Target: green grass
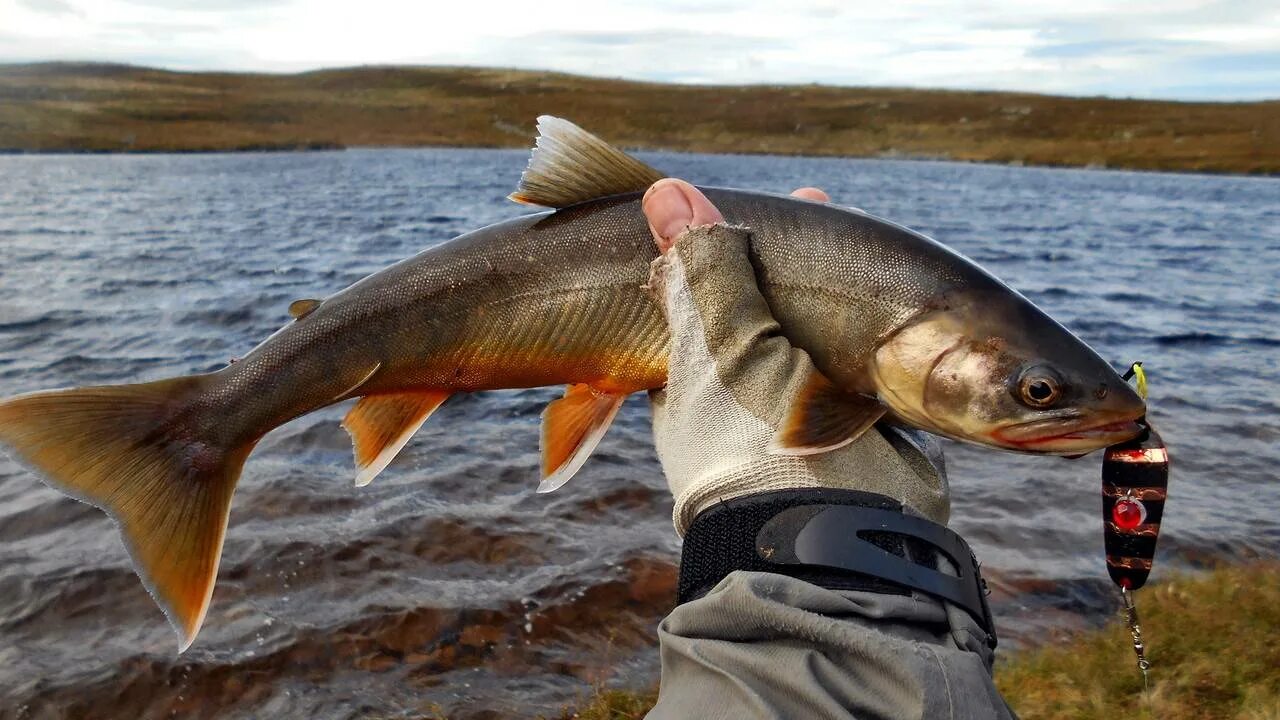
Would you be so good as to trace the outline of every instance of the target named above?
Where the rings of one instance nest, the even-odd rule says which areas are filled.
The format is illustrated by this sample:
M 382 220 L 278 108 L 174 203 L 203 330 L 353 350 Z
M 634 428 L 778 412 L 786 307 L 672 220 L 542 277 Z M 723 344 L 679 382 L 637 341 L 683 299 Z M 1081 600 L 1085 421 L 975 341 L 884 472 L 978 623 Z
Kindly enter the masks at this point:
M 1173 720 L 1280 720 L 1280 564 L 1251 564 L 1194 576 L 1180 576 L 1139 592 L 1137 596 L 1151 667 L 1151 688 L 1144 691 L 1126 627 L 1118 620 L 1099 630 L 1081 633 L 1065 642 L 1001 658 L 995 675 L 998 687 L 1022 720 L 1122 718 Z M 587 720 L 622 720 L 642 717 L 657 697 L 653 691 L 629 692 L 612 690 L 599 692 L 587 706 L 562 716 Z
M 813 85 L 695 86 L 636 82 L 495 68 L 371 67 L 326 70 L 288 75 L 173 72 L 120 65 L 48 63 L 0 66 L 0 151 L 203 151 L 380 146 L 529 147 L 537 114 L 560 114 L 626 147 L 692 151 L 923 158 L 1023 164 L 1280 174 L 1280 101 L 1237 103 L 1182 102 L 1060 97 L 1022 93 L 836 87 Z

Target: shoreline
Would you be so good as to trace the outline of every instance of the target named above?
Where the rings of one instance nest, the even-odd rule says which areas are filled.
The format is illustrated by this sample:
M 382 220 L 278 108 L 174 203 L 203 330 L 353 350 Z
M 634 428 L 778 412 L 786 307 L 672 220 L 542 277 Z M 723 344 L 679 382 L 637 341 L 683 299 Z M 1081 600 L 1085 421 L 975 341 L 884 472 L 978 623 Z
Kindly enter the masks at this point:
M 540 113 L 562 116 L 622 147 L 701 153 L 954 161 L 1034 167 L 1066 167 L 1259 176 L 1280 176 L 1280 101 L 1210 103 L 1042 95 L 1030 93 L 793 85 L 701 86 L 650 83 L 498 68 L 408 66 L 346 68 L 293 74 L 177 72 L 142 67 L 75 63 L 0 66 L 0 154 L 44 154 L 265 152 L 374 147 L 462 147 L 527 149 L 532 144 L 534 120 Z
M 1267 179 L 1280 178 L 1280 171 L 1248 172 L 1206 169 L 1159 169 L 1061 164 L 1032 164 L 991 160 L 956 159 L 944 157 L 898 155 L 857 155 L 763 152 L 718 152 L 658 147 L 627 147 L 626 152 L 666 153 L 698 155 L 739 155 L 747 157 L 766 157 L 924 163 L 930 162 L 1012 168 L 1153 174 L 1178 174 L 1213 177 Z M 296 146 L 250 146 L 210 149 L 204 148 L 156 149 L 41 149 L 0 148 L 0 157 L 28 156 L 36 157 L 103 156 L 132 156 L 139 157 L 169 155 L 189 156 L 194 155 L 299 154 L 330 152 L 451 149 L 458 150 L 529 150 L 532 145 L 532 134 L 527 147 L 514 144 L 505 146 L 469 145 L 348 145 L 316 143 Z
M 340 144 L 320 143 L 295 145 L 284 144 L 277 146 L 270 145 L 221 148 L 202 148 L 196 147 L 168 149 L 108 149 L 86 148 L 43 149 L 7 148 L 0 147 L 0 156 L 53 156 L 76 155 L 132 155 L 136 156 L 155 155 L 202 155 L 225 154 L 270 153 L 298 153 L 340 151 L 359 148 L 349 148 Z

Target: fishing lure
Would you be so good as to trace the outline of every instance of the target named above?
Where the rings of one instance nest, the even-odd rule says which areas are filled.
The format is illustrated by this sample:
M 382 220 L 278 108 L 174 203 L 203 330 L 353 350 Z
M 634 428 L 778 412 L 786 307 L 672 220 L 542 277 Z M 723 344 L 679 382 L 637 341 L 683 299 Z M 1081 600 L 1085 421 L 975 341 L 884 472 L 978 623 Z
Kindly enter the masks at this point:
M 1145 646 L 1132 593 L 1144 585 L 1152 568 L 1167 493 L 1169 462 L 1167 449 L 1159 434 L 1144 417 L 1140 422 L 1146 430 L 1133 439 L 1110 447 L 1105 451 L 1102 472 L 1102 504 L 1106 563 L 1110 577 L 1120 589 L 1126 617 L 1139 667 L 1146 686 L 1150 664 L 1145 655 Z M 1140 362 L 1134 362 L 1124 376 L 1126 380 L 1136 378 L 1137 391 L 1145 400 L 1147 393 L 1146 377 Z

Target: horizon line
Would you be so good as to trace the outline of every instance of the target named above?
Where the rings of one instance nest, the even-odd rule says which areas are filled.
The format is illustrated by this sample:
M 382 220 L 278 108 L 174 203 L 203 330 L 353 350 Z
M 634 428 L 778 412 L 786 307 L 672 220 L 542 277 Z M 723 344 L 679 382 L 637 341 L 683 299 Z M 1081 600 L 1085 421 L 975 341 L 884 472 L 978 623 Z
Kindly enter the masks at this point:
M 370 70 L 465 70 L 516 72 L 648 85 L 714 88 L 826 88 L 840 90 L 887 90 L 958 94 L 1028 95 L 1044 97 L 1075 99 L 1103 99 L 1121 102 L 1157 102 L 1190 105 L 1251 105 L 1280 103 L 1280 96 L 1257 99 L 1185 99 L 1163 96 L 1128 96 L 1093 93 L 1074 93 L 984 88 L 978 87 L 965 88 L 907 85 L 847 85 L 828 82 L 752 82 L 730 83 L 642 79 L 616 75 L 600 75 L 543 68 L 472 64 L 378 63 L 324 66 L 293 70 L 195 69 L 109 60 L 61 59 L 8 61 L 0 59 L 0 73 L 8 69 L 62 66 L 67 67 L 91 67 L 154 71 L 186 75 L 297 76 L 327 72 Z

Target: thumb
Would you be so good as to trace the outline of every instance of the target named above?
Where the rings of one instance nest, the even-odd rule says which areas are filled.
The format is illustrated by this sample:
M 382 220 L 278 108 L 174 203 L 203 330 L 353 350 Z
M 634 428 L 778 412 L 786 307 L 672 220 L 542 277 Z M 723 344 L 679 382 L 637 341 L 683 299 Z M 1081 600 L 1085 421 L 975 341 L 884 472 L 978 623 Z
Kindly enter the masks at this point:
M 689 229 L 724 222 L 723 217 L 717 208 L 696 188 L 686 181 L 668 178 L 654 183 L 646 192 L 642 200 L 642 208 L 660 252 L 665 253 L 671 248 L 677 238 Z

